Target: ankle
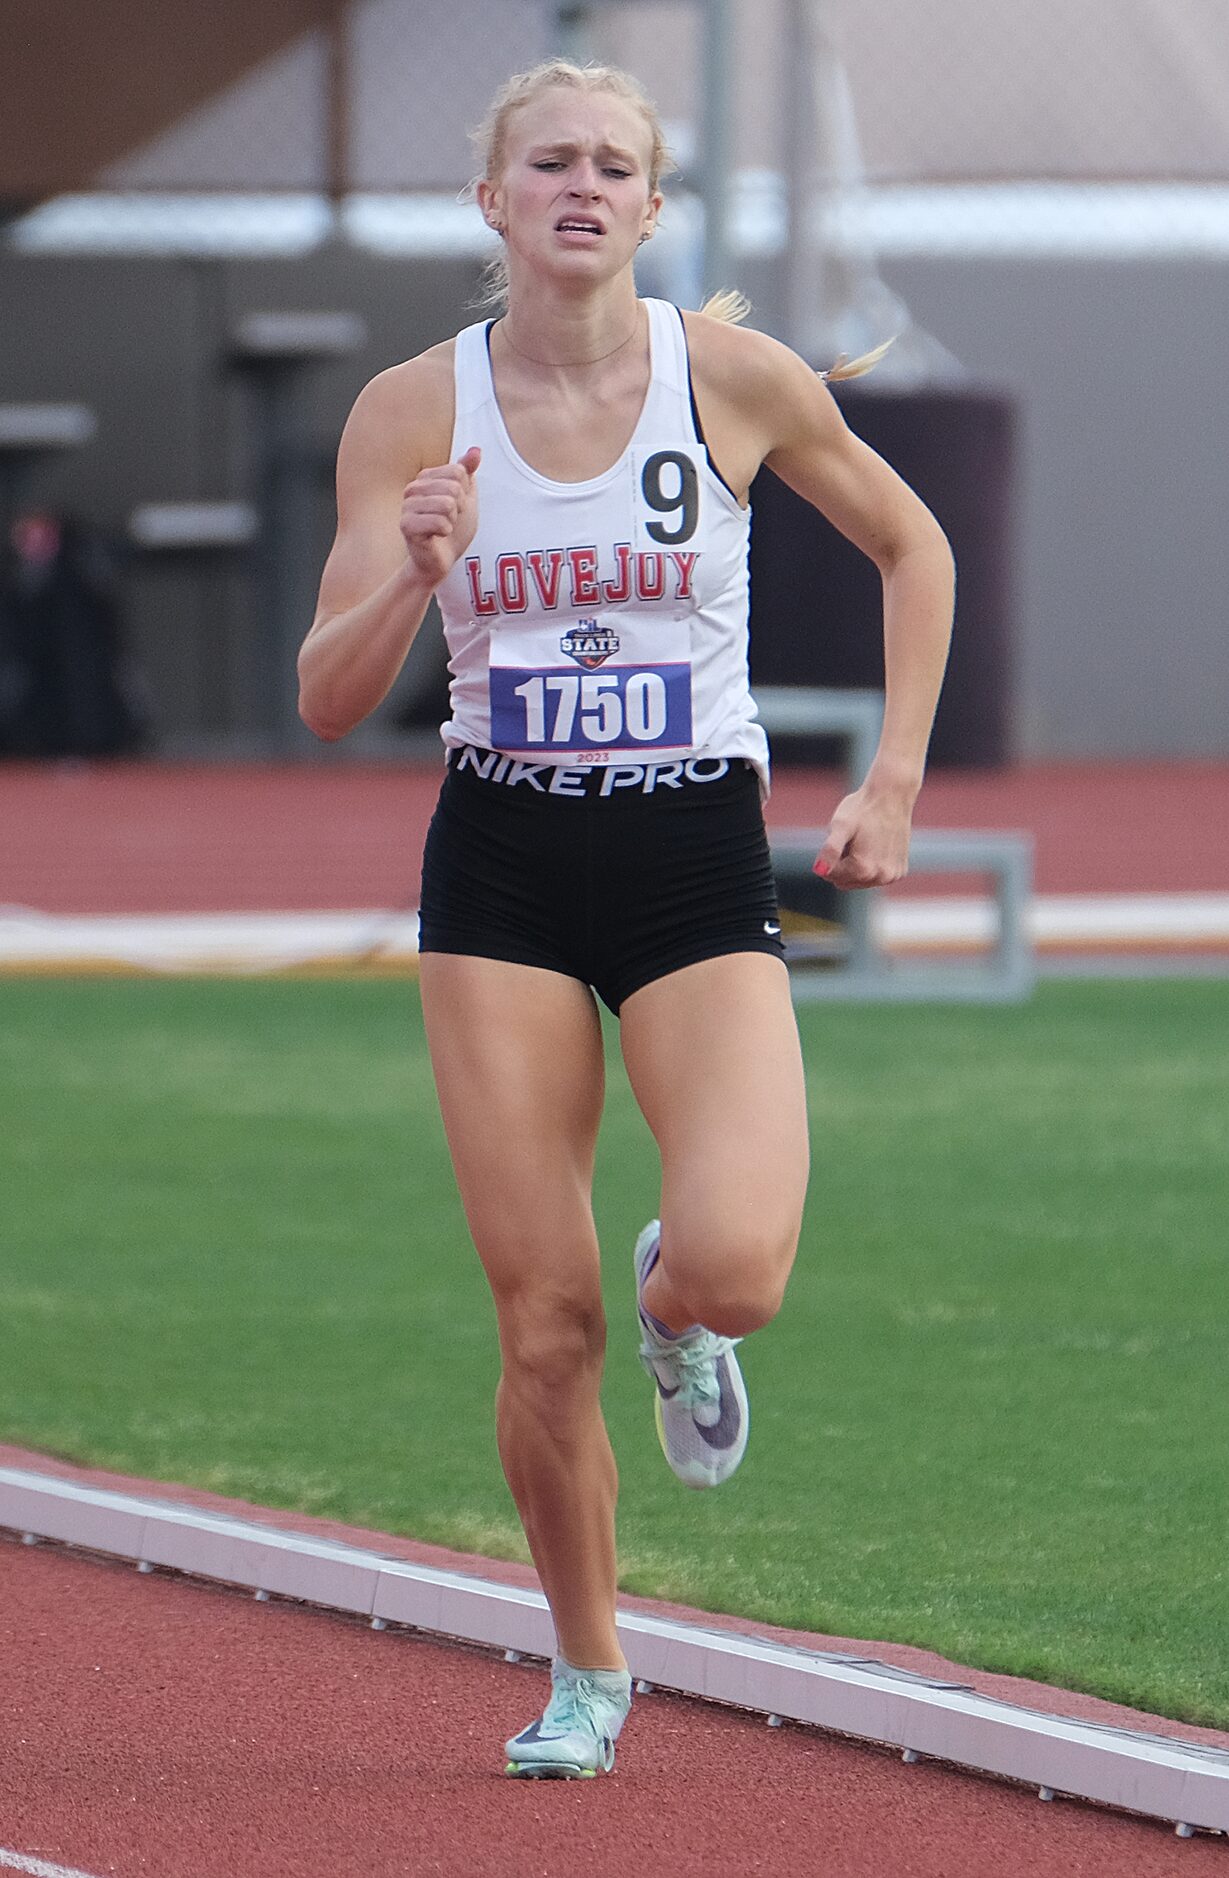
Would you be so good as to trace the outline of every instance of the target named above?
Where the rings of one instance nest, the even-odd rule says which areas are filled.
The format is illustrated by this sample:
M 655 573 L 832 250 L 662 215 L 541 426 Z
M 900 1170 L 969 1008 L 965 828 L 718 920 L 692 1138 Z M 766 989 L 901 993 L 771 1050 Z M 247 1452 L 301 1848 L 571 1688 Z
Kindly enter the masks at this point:
M 577 1653 L 599 1657 L 607 1660 L 578 1662 L 560 1652 L 555 1659 L 555 1665 L 574 1675 L 622 1676 L 630 1673 L 625 1659 L 620 1652 L 599 1652 Z M 613 1655 L 619 1656 L 617 1661 L 608 1660 Z
M 691 1324 L 677 1330 L 673 1329 L 642 1306 L 641 1311 L 642 1320 L 660 1341 L 673 1343 L 680 1341 L 686 1336 L 704 1327 L 698 1324 Z
M 699 1327 L 668 1284 L 660 1262 L 657 1262 L 641 1290 L 640 1306 L 642 1314 L 653 1329 L 666 1338 L 673 1339 Z

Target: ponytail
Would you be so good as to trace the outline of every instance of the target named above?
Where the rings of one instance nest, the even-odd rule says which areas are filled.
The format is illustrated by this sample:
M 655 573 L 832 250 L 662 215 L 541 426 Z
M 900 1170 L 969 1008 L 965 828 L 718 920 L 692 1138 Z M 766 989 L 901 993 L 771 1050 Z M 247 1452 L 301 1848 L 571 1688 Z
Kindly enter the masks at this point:
M 885 356 L 895 341 L 895 335 L 881 345 L 851 360 L 844 354 L 819 375 L 826 384 L 858 378 L 872 371 Z M 751 312 L 751 303 L 739 289 L 717 290 L 704 301 L 699 310 L 703 315 L 732 324 L 742 323 Z
M 842 353 L 834 363 L 819 375 L 825 383 L 844 381 L 865 375 L 874 369 L 895 342 L 896 335 L 874 349 L 852 360 Z
M 715 319 L 732 324 L 742 323 L 752 310 L 750 300 L 738 289 L 723 289 L 713 293 L 703 302 L 699 310 L 703 314 Z

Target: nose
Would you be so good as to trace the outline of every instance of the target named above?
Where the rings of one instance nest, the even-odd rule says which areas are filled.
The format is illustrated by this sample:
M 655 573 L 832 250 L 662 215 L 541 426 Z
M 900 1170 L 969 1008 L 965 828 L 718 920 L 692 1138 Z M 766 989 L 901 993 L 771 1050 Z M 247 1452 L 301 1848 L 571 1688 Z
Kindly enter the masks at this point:
M 590 160 L 583 159 L 569 183 L 569 193 L 574 196 L 594 197 L 600 194 L 600 186 L 597 179 L 595 167 Z

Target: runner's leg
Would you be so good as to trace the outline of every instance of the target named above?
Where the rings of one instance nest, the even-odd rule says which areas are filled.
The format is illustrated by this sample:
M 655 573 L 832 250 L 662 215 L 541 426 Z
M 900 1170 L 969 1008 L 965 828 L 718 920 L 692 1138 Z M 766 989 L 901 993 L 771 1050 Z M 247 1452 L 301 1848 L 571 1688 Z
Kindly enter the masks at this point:
M 561 1652 L 575 1667 L 620 1668 L 625 1664 L 615 1627 L 616 1573 L 614 1527 L 617 1473 L 598 1400 L 605 1336 L 597 1239 L 591 1208 L 593 1160 L 604 1089 L 602 1037 L 594 999 L 586 986 L 561 973 L 484 958 L 429 952 L 420 959 L 423 1006 L 437 1089 L 462 1200 L 496 1303 L 503 1365 L 497 1396 L 497 1432 L 501 1458 L 554 1619 Z
M 743 1336 L 771 1320 L 778 1310 L 797 1247 L 808 1171 L 808 1134 L 801 1051 L 784 964 L 764 953 L 734 953 L 692 965 L 647 984 L 624 1001 L 620 1012 L 623 1054 L 636 1098 L 655 1136 L 662 1157 L 661 1256 L 644 1289 L 646 1309 L 673 1331 L 699 1323 L 724 1336 Z

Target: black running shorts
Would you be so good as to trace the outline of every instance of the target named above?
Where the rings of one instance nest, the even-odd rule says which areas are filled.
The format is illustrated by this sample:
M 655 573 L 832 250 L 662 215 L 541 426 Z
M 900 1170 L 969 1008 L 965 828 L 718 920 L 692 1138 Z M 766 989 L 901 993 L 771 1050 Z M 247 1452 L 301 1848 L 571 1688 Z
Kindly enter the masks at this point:
M 585 770 L 526 763 L 470 747 L 449 751 L 449 766 L 424 847 L 420 950 L 494 958 L 560 972 L 590 984 L 612 1011 L 643 986 L 686 965 L 744 950 L 785 957 L 756 771 L 739 758 L 619 765 Z

